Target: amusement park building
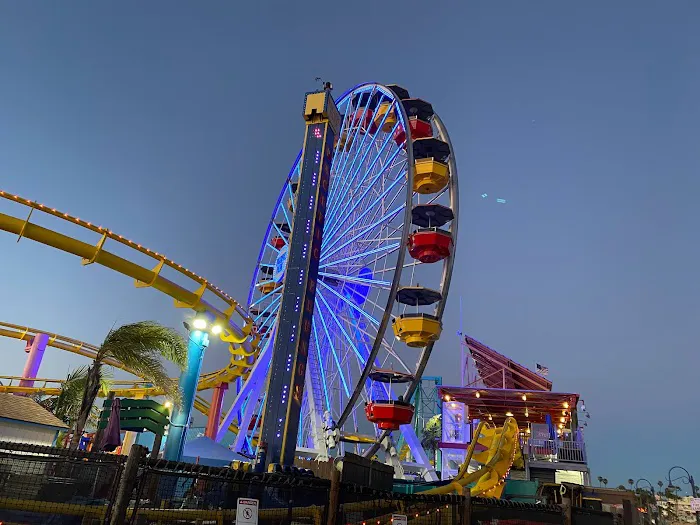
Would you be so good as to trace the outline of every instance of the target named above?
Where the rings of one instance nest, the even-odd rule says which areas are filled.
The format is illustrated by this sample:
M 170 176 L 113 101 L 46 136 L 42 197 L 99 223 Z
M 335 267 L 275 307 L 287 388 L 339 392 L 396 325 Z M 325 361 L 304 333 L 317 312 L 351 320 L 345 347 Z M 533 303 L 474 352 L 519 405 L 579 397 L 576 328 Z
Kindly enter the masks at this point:
M 59 432 L 69 428 L 65 424 L 31 398 L 4 393 L 0 393 L 0 441 L 24 443 L 28 444 L 52 446 Z
M 525 467 L 521 470 L 511 468 L 509 479 L 537 480 L 541 483 L 571 483 L 588 486 L 590 477 L 583 434 L 584 423 L 580 422 L 580 413 L 585 416 L 585 407 L 577 394 L 553 392 L 550 381 L 472 338 L 466 335 L 464 342 L 467 351 L 464 366 L 473 369 L 472 380 L 468 373 L 463 386 L 439 386 L 438 392 L 442 402 L 443 435 L 440 445 L 442 453 L 442 479 L 454 476 L 465 455 L 479 421 L 501 426 L 507 417 L 514 417 L 520 430 L 520 443 Z

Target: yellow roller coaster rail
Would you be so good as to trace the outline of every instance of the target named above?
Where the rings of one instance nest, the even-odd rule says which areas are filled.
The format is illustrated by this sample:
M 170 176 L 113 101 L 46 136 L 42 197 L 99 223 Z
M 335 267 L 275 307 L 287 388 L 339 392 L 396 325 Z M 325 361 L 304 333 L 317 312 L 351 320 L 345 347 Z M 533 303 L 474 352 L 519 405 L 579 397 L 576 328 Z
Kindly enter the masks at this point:
M 92 344 L 47 331 L 0 321 L 0 336 L 27 341 L 41 333 L 49 336 L 47 346 L 73 353 L 92 359 L 95 357 L 98 347 Z M 34 378 L 34 387 L 19 386 L 20 381 L 27 378 L 16 376 L 0 376 L 0 392 L 4 393 L 27 394 L 58 395 L 65 380 L 59 379 Z M 148 382 L 142 379 L 111 380 L 110 392 L 114 392 L 117 397 L 133 397 L 156 396 L 165 394 L 162 390 L 154 387 Z M 202 413 L 208 415 L 210 406 L 209 402 L 196 395 L 194 407 Z M 205 390 L 215 386 L 209 378 L 220 371 L 201 376 L 198 386 L 198 390 Z M 109 365 L 136 375 L 120 362 L 112 359 L 108 359 L 104 362 Z M 233 423 L 229 428 L 233 433 L 238 433 L 238 427 Z
M 253 319 L 231 296 L 205 279 L 161 254 L 123 237 L 106 228 L 78 218 L 36 202 L 0 190 L 0 197 L 24 206 L 30 210 L 24 219 L 0 213 L 0 229 L 18 236 L 18 241 L 27 238 L 82 258 L 83 265 L 97 263 L 134 279 L 136 287 L 152 287 L 173 298 L 177 308 L 190 308 L 198 312 L 208 311 L 225 325 L 219 338 L 229 345 L 231 357 L 229 364 L 220 370 L 201 375 L 198 389 L 212 388 L 221 383 L 228 383 L 240 377 L 247 378 L 259 352 L 260 336 L 255 333 Z M 34 211 L 48 214 L 93 232 L 101 236 L 95 245 L 90 244 L 32 223 L 31 219 Z M 107 251 L 104 246 L 108 240 L 125 246 L 154 260 L 154 267 L 150 269 Z M 188 278 L 193 284 L 194 292 L 160 275 L 165 266 Z M 212 294 L 226 305 L 225 309 L 219 309 L 202 299 L 206 291 Z M 240 319 L 240 327 L 231 319 L 235 313 Z

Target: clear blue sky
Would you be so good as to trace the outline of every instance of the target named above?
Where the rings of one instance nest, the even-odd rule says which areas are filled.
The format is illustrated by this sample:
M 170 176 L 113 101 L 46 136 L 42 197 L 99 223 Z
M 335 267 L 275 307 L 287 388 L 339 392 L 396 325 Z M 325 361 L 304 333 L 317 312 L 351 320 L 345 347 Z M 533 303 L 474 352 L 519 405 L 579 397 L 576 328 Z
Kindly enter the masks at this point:
M 700 477 L 699 432 L 700 246 L 697 235 L 700 152 L 700 4 L 694 1 L 480 2 L 225 2 L 12 2 L 0 2 L 0 187 L 107 226 L 183 263 L 243 300 L 271 208 L 302 140 L 301 104 L 304 92 L 316 88 L 316 75 L 333 81 L 339 92 L 363 80 L 400 84 L 433 103 L 449 128 L 459 162 L 462 211 L 456 273 L 446 315 L 446 331 L 428 371 L 457 382 L 459 297 L 464 299 L 464 331 L 523 363 L 548 365 L 557 390 L 581 392 L 592 415 L 586 434 L 594 476 L 603 475 L 616 485 L 630 477 L 663 478 L 669 466 L 680 463 Z M 179 327 L 184 314 L 156 291 L 135 289 L 127 279 L 98 267 L 83 268 L 75 258 L 8 235 L 0 236 L 0 320 L 39 327 L 97 343 L 113 324 L 150 318 Z M 25 355 L 17 341 L 2 340 L 2 374 L 20 373 Z M 40 373 L 44 376 L 62 376 L 80 360 L 51 351 Z M 227 360 L 224 346 L 212 346 L 204 364 L 208 371 Z M 479 197 L 483 192 L 509 200 L 505 206 Z

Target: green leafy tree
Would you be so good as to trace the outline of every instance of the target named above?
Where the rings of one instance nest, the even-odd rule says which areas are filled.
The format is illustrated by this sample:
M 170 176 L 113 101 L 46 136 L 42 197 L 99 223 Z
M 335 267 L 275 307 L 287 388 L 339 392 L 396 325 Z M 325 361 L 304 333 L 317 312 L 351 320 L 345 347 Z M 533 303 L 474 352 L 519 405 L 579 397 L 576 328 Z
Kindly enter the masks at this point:
M 182 369 L 186 365 L 187 355 L 187 345 L 184 338 L 176 331 L 154 322 L 144 321 L 125 325 L 110 331 L 100 346 L 92 364 L 88 367 L 86 379 L 77 418 L 71 448 L 77 448 L 99 391 L 104 375 L 105 360 L 112 359 L 119 361 L 127 368 L 165 391 L 166 395 L 179 402 L 180 396 L 177 381 L 168 376 L 161 358 L 172 361 Z
M 621 484 L 619 485 L 618 485 L 617 489 L 620 490 L 627 490 L 625 486 Z
M 434 466 L 437 460 L 437 451 L 439 448 L 439 443 L 442 437 L 442 422 L 441 415 L 439 414 L 430 418 L 426 423 L 422 431 L 421 445 L 425 451 L 431 453 Z

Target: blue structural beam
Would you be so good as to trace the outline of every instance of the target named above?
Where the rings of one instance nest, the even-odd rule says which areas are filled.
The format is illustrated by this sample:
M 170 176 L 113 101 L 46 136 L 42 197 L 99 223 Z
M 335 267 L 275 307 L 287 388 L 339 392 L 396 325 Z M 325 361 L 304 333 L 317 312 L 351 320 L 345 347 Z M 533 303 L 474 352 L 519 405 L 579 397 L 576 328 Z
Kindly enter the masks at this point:
M 268 382 L 261 437 L 261 447 L 266 449 L 265 464 L 277 463 L 291 466 L 294 461 L 304 387 L 317 283 L 318 271 L 335 138 L 341 119 L 329 89 L 320 92 L 308 93 L 305 100 L 304 117 L 307 123 L 293 219 L 289 250 L 281 256 L 287 258 L 277 267 L 276 278 L 284 284 Z
M 187 368 L 180 374 L 179 385 L 182 396 L 180 406 L 176 406 L 172 415 L 164 451 L 164 458 L 171 461 L 181 461 L 187 430 L 193 406 L 204 353 L 209 343 L 208 332 L 197 330 L 192 330 L 189 335 Z

